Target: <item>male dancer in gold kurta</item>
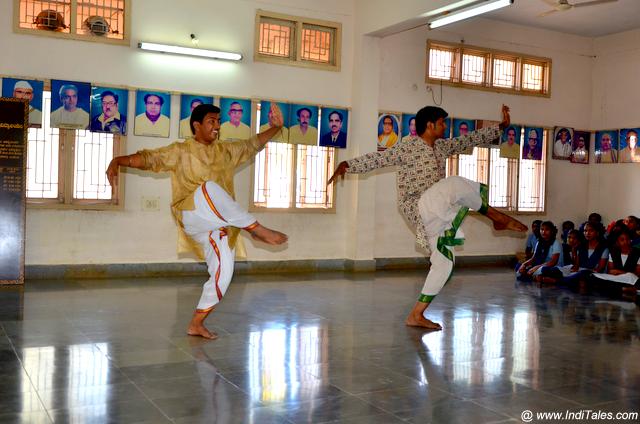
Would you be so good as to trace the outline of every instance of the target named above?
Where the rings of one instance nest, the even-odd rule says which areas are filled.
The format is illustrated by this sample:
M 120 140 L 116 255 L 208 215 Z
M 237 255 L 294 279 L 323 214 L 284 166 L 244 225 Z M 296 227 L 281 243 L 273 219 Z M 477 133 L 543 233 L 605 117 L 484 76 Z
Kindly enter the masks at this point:
M 193 110 L 189 123 L 195 137 L 154 150 L 141 150 L 134 154 L 114 158 L 107 169 L 107 175 L 110 183 L 115 188 L 119 167 L 124 166 L 157 172 L 170 172 L 172 185 L 172 211 L 179 228 L 179 252 L 191 250 L 205 257 L 211 278 L 205 283 L 200 301 L 187 330 L 187 334 L 213 339 L 218 336 L 204 327 L 204 320 L 222 298 L 231 280 L 234 262 L 234 248 L 241 228 L 248 231 L 253 238 L 274 245 L 285 243 L 288 239 L 285 234 L 267 228 L 258 223 L 256 219 L 234 201 L 233 173 L 239 165 L 255 156 L 269 141 L 278 134 L 283 124 L 282 114 L 276 104 L 272 105 L 273 127 L 247 140 L 223 143 L 217 139 L 220 126 L 220 108 L 210 104 L 201 104 Z

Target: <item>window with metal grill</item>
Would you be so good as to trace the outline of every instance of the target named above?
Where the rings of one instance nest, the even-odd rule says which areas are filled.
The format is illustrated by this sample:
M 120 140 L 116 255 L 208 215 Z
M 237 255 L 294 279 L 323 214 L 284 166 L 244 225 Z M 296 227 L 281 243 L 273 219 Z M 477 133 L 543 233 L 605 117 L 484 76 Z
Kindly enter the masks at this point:
M 299 145 L 275 142 L 269 142 L 263 150 L 256 156 L 254 168 L 252 210 L 275 209 L 302 210 L 334 210 L 334 185 L 327 186 L 327 182 L 335 167 L 336 155 L 336 149 L 330 147 Z M 260 122 L 260 104 L 258 104 L 256 122 Z
M 100 209 L 111 209 L 121 207 L 120 200 L 122 198 L 124 179 L 119 179 L 118 190 L 114 193 L 106 178 L 106 169 L 113 157 L 117 155 L 123 142 L 123 136 L 104 133 L 95 133 L 85 130 L 71 130 L 50 128 L 50 109 L 51 95 L 50 91 L 43 91 L 43 117 L 42 128 L 29 128 L 27 155 L 27 200 L 29 206 L 57 208 Z
M 16 32 L 66 38 L 108 42 L 106 43 L 129 44 L 129 1 L 125 0 L 14 0 L 16 9 L 14 27 Z
M 256 31 L 254 57 L 256 61 L 307 67 L 336 71 L 340 71 L 341 33 L 341 23 L 331 22 L 280 14 L 258 10 L 256 17 Z
M 463 88 L 469 88 L 525 95 L 550 97 L 550 83 L 551 59 L 526 56 L 518 53 L 498 51 L 479 47 L 438 41 L 427 40 L 427 51 L 426 82 L 445 84 Z
M 447 159 L 447 175 L 457 175 L 489 185 L 489 205 L 505 210 L 515 212 L 545 213 L 546 157 L 547 133 L 546 129 L 543 133 L 543 148 L 541 160 L 515 159 L 501 158 L 499 148 L 474 148 L 473 154 L 467 155 L 454 155 Z M 523 131 L 518 135 L 521 147 L 525 141 Z

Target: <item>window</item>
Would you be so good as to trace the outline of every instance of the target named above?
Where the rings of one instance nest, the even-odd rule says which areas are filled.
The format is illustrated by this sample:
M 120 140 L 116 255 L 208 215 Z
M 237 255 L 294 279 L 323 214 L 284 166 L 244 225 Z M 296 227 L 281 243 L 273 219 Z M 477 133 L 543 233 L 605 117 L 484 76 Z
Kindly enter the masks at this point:
M 129 1 L 125 0 L 14 0 L 16 9 L 14 27 L 16 32 L 66 38 L 96 41 L 128 45 L 130 28 L 129 23 Z
M 501 158 L 499 148 L 474 148 L 473 154 L 467 155 L 455 155 L 448 158 L 447 167 L 447 175 L 457 175 L 486 184 L 489 188 L 489 205 L 509 211 L 516 212 L 526 212 L 545 213 L 546 148 L 548 140 L 548 133 L 544 130 L 542 160 L 538 161 L 530 160 Z M 521 147 L 524 141 L 522 132 L 519 137 Z
M 269 142 L 266 146 L 256 157 L 254 171 L 254 180 L 252 206 L 252 210 L 275 209 L 314 210 L 334 210 L 334 185 L 327 187 L 327 181 L 334 171 L 336 158 L 335 148 L 301 145 L 273 142 Z M 260 122 L 260 105 L 258 105 L 256 122 Z
M 427 65 L 426 82 L 439 83 L 460 87 L 503 92 L 515 94 L 550 97 L 550 81 L 551 59 L 525 56 L 516 53 L 496 51 L 478 47 L 427 40 Z
M 120 180 L 119 192 L 112 196 L 112 189 L 106 178 L 106 168 L 114 156 L 120 151 L 121 137 L 102 133 L 95 133 L 85 130 L 66 130 L 49 127 L 51 95 L 50 91 L 45 91 L 43 97 L 43 128 L 29 128 L 27 155 L 27 199 L 30 206 L 37 206 L 58 208 L 107 209 L 120 207 L 118 200 L 123 192 L 123 179 Z
M 256 31 L 254 60 L 258 61 L 339 71 L 340 67 L 341 23 L 337 23 L 279 14 L 258 10 L 256 17 Z

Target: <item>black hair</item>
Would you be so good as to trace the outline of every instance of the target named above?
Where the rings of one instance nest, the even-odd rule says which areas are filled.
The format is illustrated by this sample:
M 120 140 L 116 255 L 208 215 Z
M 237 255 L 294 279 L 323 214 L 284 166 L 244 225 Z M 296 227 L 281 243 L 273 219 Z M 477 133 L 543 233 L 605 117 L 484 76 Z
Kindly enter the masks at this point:
M 575 228 L 575 224 L 572 221 L 568 220 L 562 223 L 562 227 L 564 231 L 565 227 L 571 230 Z
M 160 101 L 160 103 L 161 107 L 164 103 L 164 98 L 161 96 L 157 94 L 151 93 L 149 93 L 144 96 L 144 100 L 145 104 L 147 103 L 148 99 L 150 96 L 154 96 L 158 98 Z
M 115 103 L 118 103 L 119 99 L 118 95 L 111 91 L 109 90 L 105 90 L 107 91 L 103 91 L 100 96 L 101 100 L 103 100 L 105 96 L 110 96 L 114 97 Z
M 596 219 L 598 222 L 602 222 L 602 218 L 600 214 L 596 213 L 591 213 L 589 216 L 588 220 L 591 220 L 592 217 Z
M 338 115 L 341 122 L 343 121 L 343 116 L 341 112 L 334 110 L 328 114 L 328 118 L 330 119 L 331 115 L 336 114 Z
M 419 110 L 416 115 L 416 130 L 418 135 L 421 136 L 425 131 L 427 127 L 427 123 L 430 122 L 435 125 L 436 121 L 441 118 L 447 118 L 448 114 L 445 110 L 439 107 L 431 106 L 426 106 Z
M 296 114 L 300 119 L 301 112 L 306 110 L 309 114 L 310 119 L 313 116 L 312 111 L 308 108 L 304 107 L 297 110 Z
M 211 104 L 204 104 L 204 103 L 195 107 L 191 114 L 190 121 L 190 127 L 193 134 L 195 134 L 194 122 L 202 123 L 206 115 L 209 113 L 220 114 L 220 108 Z

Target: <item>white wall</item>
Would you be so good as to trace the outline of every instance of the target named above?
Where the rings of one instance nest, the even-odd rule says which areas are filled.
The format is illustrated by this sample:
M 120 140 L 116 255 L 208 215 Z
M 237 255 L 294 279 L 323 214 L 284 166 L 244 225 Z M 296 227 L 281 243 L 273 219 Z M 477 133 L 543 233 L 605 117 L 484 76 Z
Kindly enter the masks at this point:
M 456 42 L 463 40 L 466 44 L 552 58 L 552 97 L 548 98 L 508 95 L 443 86 L 442 106 L 452 116 L 499 120 L 501 103 L 511 106 L 512 122 L 547 126 L 566 125 L 578 128 L 589 128 L 591 111 L 592 43 L 590 39 L 483 19 L 477 19 L 430 32 L 424 27 L 383 38 L 381 44 L 380 110 L 414 113 L 423 106 L 433 104 L 432 95 L 425 90 L 426 39 L 430 38 L 443 41 Z M 550 219 L 558 223 L 565 219 L 583 220 L 587 206 L 587 189 L 585 183 L 588 167 L 549 159 L 547 178 L 547 215 L 518 215 L 528 225 L 534 218 Z M 397 209 L 396 202 L 395 174 L 391 171 L 383 171 L 376 178 L 376 240 L 385 241 L 376 243 L 375 257 L 407 257 L 420 255 L 411 233 Z M 459 255 L 476 255 L 509 254 L 522 249 L 524 239 L 501 233 L 495 233 L 485 218 L 471 215 L 463 225 L 466 238 L 465 246 L 457 251 Z M 434 86 L 436 100 L 440 100 L 440 86 Z M 567 190 L 567 181 L 576 181 L 571 186 L 572 190 Z
M 593 129 L 600 129 L 640 127 L 640 116 L 638 109 L 640 94 L 640 85 L 637 80 L 640 73 L 640 29 L 595 39 L 594 52 L 596 56 L 593 74 L 593 99 L 591 123 Z M 640 181 L 640 163 L 621 163 L 619 164 L 593 164 L 589 166 L 589 210 L 601 213 L 606 222 L 632 214 L 640 215 L 640 185 L 636 182 Z
M 633 125 L 633 98 L 637 98 L 638 88 L 634 83 L 640 57 L 636 49 L 638 33 L 623 35 L 624 47 L 607 53 L 618 63 L 634 67 L 627 74 L 621 65 L 613 69 L 594 59 L 594 40 L 481 19 L 429 33 L 421 28 L 379 39 L 365 34 L 393 25 L 394 3 L 377 1 L 239 0 L 232 2 L 205 0 L 137 0 L 133 2 L 133 27 L 132 46 L 141 40 L 188 44 L 190 32 L 198 35 L 201 47 L 243 52 L 246 58 L 238 64 L 142 53 L 135 48 L 12 34 L 12 2 L 0 1 L 0 75 L 74 79 L 101 83 L 220 95 L 228 95 L 351 106 L 349 148 L 339 154 L 338 161 L 375 150 L 377 109 L 413 112 L 432 101 L 424 86 L 425 45 L 427 37 L 450 41 L 465 39 L 466 43 L 548 57 L 553 59 L 552 98 L 546 99 L 506 95 L 444 87 L 444 106 L 452 115 L 497 119 L 502 102 L 511 105 L 513 122 L 551 126 L 559 124 L 589 129 L 593 125 Z M 191 261 L 176 256 L 176 230 L 169 213 L 170 187 L 168 176 L 133 171 L 126 174 L 125 210 L 119 212 L 27 210 L 27 264 L 125 263 Z M 250 260 L 276 260 L 423 256 L 414 246 L 413 236 L 397 210 L 394 174 L 386 170 L 366 176 L 349 176 L 337 189 L 337 214 L 258 213 L 261 222 L 289 233 L 290 239 L 287 249 L 268 249 L 245 238 Z M 342 72 L 332 72 L 256 63 L 252 59 L 255 12 L 256 8 L 343 23 Z M 598 182 L 606 176 L 595 165 L 583 166 L 549 160 L 546 219 L 580 221 L 595 205 L 616 209 L 624 193 L 609 192 Z M 464 225 L 468 241 L 459 255 L 511 254 L 523 244 L 523 239 L 495 235 L 483 219 L 471 216 Z M 246 166 L 235 176 L 237 201 L 248 206 L 252 166 Z M 171 140 L 129 136 L 125 152 L 167 144 Z M 141 195 L 160 197 L 162 207 L 159 212 L 141 212 Z M 615 36 L 596 42 L 595 52 L 604 52 L 617 43 Z M 607 121 L 596 121 L 600 103 L 606 105 Z M 408 0 L 412 17 L 423 6 L 416 1 Z M 172 121 L 172 134 L 177 134 L 177 116 Z M 540 216 L 521 216 L 526 223 Z M 427 6 L 439 5 L 443 0 L 431 0 Z M 635 96 L 625 96 L 631 86 Z
M 321 3 L 310 0 L 234 1 L 191 0 L 178 2 L 171 0 L 138 0 L 133 2 L 132 47 L 141 40 L 188 44 L 191 32 L 198 35 L 201 47 L 242 52 L 246 58 L 239 64 L 143 53 L 135 48 L 17 34 L 12 33 L 13 1 L 0 1 L 0 75 L 57 78 L 186 92 L 247 97 L 265 97 L 322 104 L 351 106 L 353 39 L 353 3 L 349 1 L 329 0 Z M 131 171 L 126 178 L 125 210 L 120 212 L 66 211 L 28 209 L 27 215 L 26 264 L 176 262 L 176 230 L 169 213 L 170 187 L 168 176 Z M 342 72 L 322 71 L 252 62 L 255 13 L 258 8 L 283 13 L 341 22 L 343 26 Z M 290 235 L 289 248 L 274 253 L 247 240 L 247 249 L 251 259 L 344 258 L 345 254 L 343 231 L 348 210 L 340 207 L 337 214 L 295 214 L 270 213 L 257 216 L 266 225 L 282 229 Z M 239 203 L 249 205 L 251 169 L 248 165 L 236 177 L 236 193 Z M 127 137 L 126 153 L 167 144 L 172 140 L 131 136 Z M 161 197 L 161 212 L 142 212 L 141 195 Z M 177 116 L 173 116 L 172 137 L 177 139 Z M 177 107 L 175 95 L 172 103 Z

